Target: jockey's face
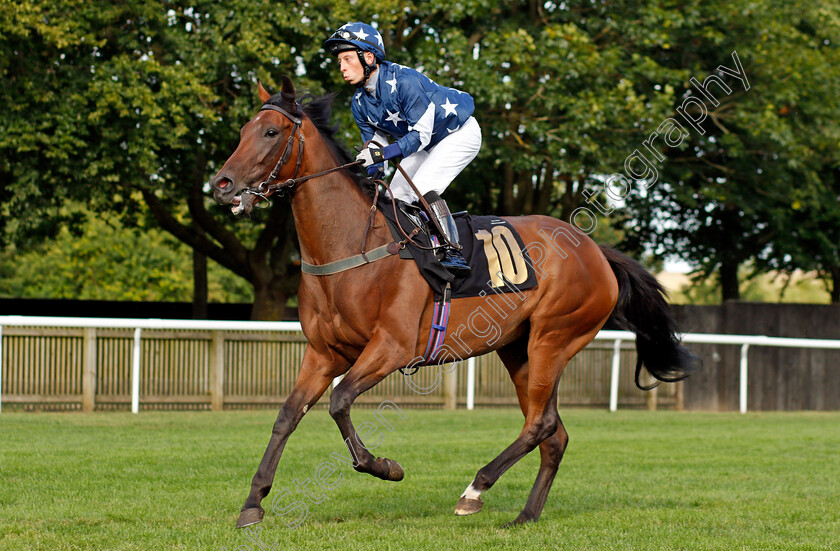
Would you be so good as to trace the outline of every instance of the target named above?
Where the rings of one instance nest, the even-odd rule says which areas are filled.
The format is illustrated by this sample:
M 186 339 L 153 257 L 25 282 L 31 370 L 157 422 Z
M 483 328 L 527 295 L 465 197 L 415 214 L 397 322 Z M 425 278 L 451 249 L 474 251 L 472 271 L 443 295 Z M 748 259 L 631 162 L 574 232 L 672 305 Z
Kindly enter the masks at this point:
M 364 78 L 364 70 L 360 62 L 356 51 L 352 50 L 341 52 L 337 56 L 339 67 L 345 81 L 355 86 L 359 84 Z M 376 61 L 373 54 L 369 52 L 364 52 L 365 59 L 368 64 L 372 64 Z

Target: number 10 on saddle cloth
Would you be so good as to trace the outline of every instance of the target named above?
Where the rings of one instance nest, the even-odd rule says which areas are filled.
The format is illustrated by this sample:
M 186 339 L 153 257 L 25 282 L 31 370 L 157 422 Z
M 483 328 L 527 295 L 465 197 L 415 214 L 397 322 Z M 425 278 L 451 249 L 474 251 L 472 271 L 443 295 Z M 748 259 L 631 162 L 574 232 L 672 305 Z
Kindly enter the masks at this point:
M 454 218 L 461 236 L 462 254 L 473 271 L 465 278 L 456 278 L 440 265 L 433 252 L 415 247 L 410 244 L 399 255 L 404 258 L 413 257 L 421 273 L 435 292 L 435 300 L 439 301 L 443 297 L 446 284 L 450 284 L 452 298 L 461 298 L 485 296 L 489 293 L 517 292 L 535 287 L 537 282 L 533 263 L 520 236 L 509 222 L 497 216 L 475 216 L 465 213 L 455 213 Z M 402 238 L 398 230 L 393 228 L 393 210 L 387 199 L 380 198 L 379 209 L 392 225 L 392 232 L 398 241 Z M 398 208 L 399 221 L 406 231 L 416 225 Z M 430 246 L 428 237 L 421 233 L 412 239 L 423 246 Z

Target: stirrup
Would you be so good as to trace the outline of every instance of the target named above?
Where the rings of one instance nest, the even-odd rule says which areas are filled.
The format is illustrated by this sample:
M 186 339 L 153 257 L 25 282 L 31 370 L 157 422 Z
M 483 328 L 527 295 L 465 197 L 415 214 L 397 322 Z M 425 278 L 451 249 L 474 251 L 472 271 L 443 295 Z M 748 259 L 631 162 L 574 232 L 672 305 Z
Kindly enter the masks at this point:
M 440 261 L 441 265 L 456 277 L 467 277 L 471 272 L 471 267 L 466 262 L 460 251 L 447 247 L 445 257 Z

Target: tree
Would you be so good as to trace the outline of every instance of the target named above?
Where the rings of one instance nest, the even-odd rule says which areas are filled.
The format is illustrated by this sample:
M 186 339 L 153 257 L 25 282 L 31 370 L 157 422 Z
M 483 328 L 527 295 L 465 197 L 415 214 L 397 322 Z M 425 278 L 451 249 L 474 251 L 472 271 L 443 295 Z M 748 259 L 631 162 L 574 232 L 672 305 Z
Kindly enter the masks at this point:
M 55 234 L 57 227 L 82 223 L 61 213 L 64 201 L 87 201 L 91 209 L 118 211 L 128 223 L 150 213 L 166 231 L 251 282 L 255 290 L 254 318 L 274 318 L 297 283 L 294 231 L 285 201 L 275 201 L 262 226 L 238 223 L 207 200 L 204 183 L 235 146 L 236 130 L 253 112 L 251 86 L 259 75 L 270 87 L 281 73 L 297 72 L 297 81 L 315 90 L 339 88 L 338 75 L 320 46 L 325 36 L 347 19 L 376 20 L 386 38 L 390 58 L 423 68 L 431 77 L 474 92 L 485 134 L 485 150 L 454 191 L 455 201 L 483 212 L 569 214 L 585 200 L 585 189 L 599 186 L 590 175 L 607 173 L 639 135 L 636 122 L 671 103 L 667 89 L 651 98 L 640 95 L 627 75 L 648 70 L 645 63 L 627 68 L 622 53 L 603 41 L 596 43 L 579 27 L 587 20 L 585 10 L 518 1 L 506 6 L 480 0 L 444 6 L 400 1 L 362 2 L 355 6 L 331 0 L 292 5 L 236 2 L 223 7 L 214 3 L 174 4 L 164 13 L 151 1 L 120 5 L 66 1 L 55 3 L 36 2 L 10 7 L 0 29 L 0 46 L 6 54 L 0 68 L 7 85 L 0 96 L 14 108 L 0 117 L 0 175 L 5 176 L 0 197 L 4 218 L 15 218 L 6 231 L 18 244 Z M 338 117 L 350 141 L 358 138 L 347 109 L 340 109 Z M 25 208 L 28 217 L 12 217 Z
M 81 218 L 68 218 L 59 207 L 67 201 L 84 201 L 91 210 L 114 210 L 131 222 L 149 212 L 166 231 L 253 284 L 255 300 L 252 318 L 279 319 L 287 296 L 296 288 L 297 271 L 292 268 L 296 242 L 287 203 L 278 200 L 267 212 L 263 226 L 233 221 L 229 213 L 209 203 L 204 182 L 234 149 L 238 126 L 250 117 L 257 102 L 250 86 L 258 74 L 270 87 L 279 74 L 294 68 L 294 45 L 278 40 L 277 28 L 296 18 L 295 8 L 278 5 L 267 12 L 253 2 L 175 4 L 163 12 L 157 2 L 113 3 L 64 1 L 57 2 L 5 3 L 0 28 L 0 48 L 4 52 L 0 66 L 4 82 L 0 98 L 9 107 L 0 118 L 0 202 L 7 236 L 19 243 L 54 234 L 60 225 L 81 224 Z M 280 36 L 302 40 L 292 29 Z M 264 54 L 268 46 L 275 48 L 272 57 Z
M 823 281 L 833 303 L 840 303 L 840 169 L 834 161 L 817 174 L 817 184 L 811 188 L 814 195 L 803 200 L 797 199 L 791 207 L 791 213 L 780 222 L 784 225 L 779 228 L 780 238 L 772 240 L 765 254 L 759 257 L 759 270 L 780 270 L 791 274 L 798 269 L 816 272 Z
M 671 90 L 640 89 L 639 78 L 657 70 L 647 60 L 634 58 L 610 41 L 600 39 L 604 31 L 597 22 L 603 13 L 592 13 L 582 5 L 524 1 L 501 3 L 476 0 L 445 9 L 429 4 L 412 4 L 413 10 L 399 10 L 396 18 L 382 25 L 394 39 L 389 45 L 389 55 L 406 65 L 419 66 L 434 80 L 470 91 L 476 99 L 476 116 L 482 126 L 484 141 L 479 158 L 471 164 L 448 194 L 474 210 L 507 214 L 551 214 L 569 220 L 575 209 L 588 205 L 599 219 L 608 214 L 588 204 L 587 196 L 599 196 L 600 183 L 596 176 L 615 171 L 643 137 L 639 124 L 664 114 L 673 99 Z
M 717 272 L 724 300 L 739 298 L 737 269 L 750 259 L 760 269 L 783 264 L 792 269 L 797 266 L 780 261 L 793 250 L 807 245 L 791 230 L 799 208 L 813 204 L 823 184 L 817 174 L 822 163 L 837 161 L 836 119 L 839 114 L 833 90 L 837 83 L 838 7 L 791 4 L 769 0 L 761 2 L 696 3 L 669 11 L 650 3 L 639 15 L 657 29 L 658 40 L 646 48 L 647 54 L 660 65 L 686 69 L 681 77 L 667 82 L 678 91 L 673 111 L 699 120 L 694 126 L 682 117 L 689 133 L 678 148 L 662 148 L 659 152 L 664 162 L 657 182 L 643 192 L 631 195 L 624 219 L 635 227 L 626 244 L 637 249 L 651 248 L 659 254 L 682 254 L 705 277 Z M 827 212 L 817 240 L 826 238 L 840 220 Z M 734 70 L 736 62 L 742 63 L 747 82 L 715 69 L 721 65 Z M 719 83 L 705 80 L 709 74 L 724 78 Z M 707 81 L 705 93 L 698 88 Z
M 192 292 L 189 249 L 169 234 L 156 227 L 145 227 L 145 221 L 140 221 L 137 227 L 123 227 L 117 215 L 84 214 L 86 221 L 81 227 L 81 233 L 75 233 L 67 226 L 60 228 L 54 238 L 23 251 L 10 248 L 0 254 L 0 297 L 77 299 L 139 301 L 190 301 Z M 246 281 L 230 282 L 227 271 L 214 263 L 211 267 L 210 287 L 217 302 L 245 302 L 251 295 Z
M 777 221 L 778 232 L 758 260 L 758 268 L 764 270 L 781 270 L 791 273 L 798 268 L 817 272 L 824 282 L 833 303 L 840 303 L 840 129 L 836 123 L 840 108 L 840 100 L 835 92 L 840 86 L 840 51 L 837 46 L 840 39 L 840 8 L 831 4 L 821 6 L 810 6 L 796 26 L 800 33 L 799 41 L 804 46 L 795 60 L 797 69 L 795 93 L 778 110 L 789 122 L 791 132 L 801 139 L 801 147 L 789 161 L 800 177 L 792 183 L 793 191 L 789 206 Z

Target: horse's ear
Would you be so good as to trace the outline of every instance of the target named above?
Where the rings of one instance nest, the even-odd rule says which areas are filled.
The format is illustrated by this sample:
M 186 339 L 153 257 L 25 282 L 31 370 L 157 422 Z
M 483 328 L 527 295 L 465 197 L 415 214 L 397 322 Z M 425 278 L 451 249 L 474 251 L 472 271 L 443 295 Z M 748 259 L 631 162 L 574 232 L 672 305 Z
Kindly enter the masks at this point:
M 289 95 L 289 96 L 294 97 L 295 93 L 294 85 L 289 77 L 282 75 L 282 92 Z
M 261 81 L 258 80 L 258 88 L 259 96 L 262 102 L 265 103 L 270 99 L 271 95 L 263 86 L 261 82 Z

